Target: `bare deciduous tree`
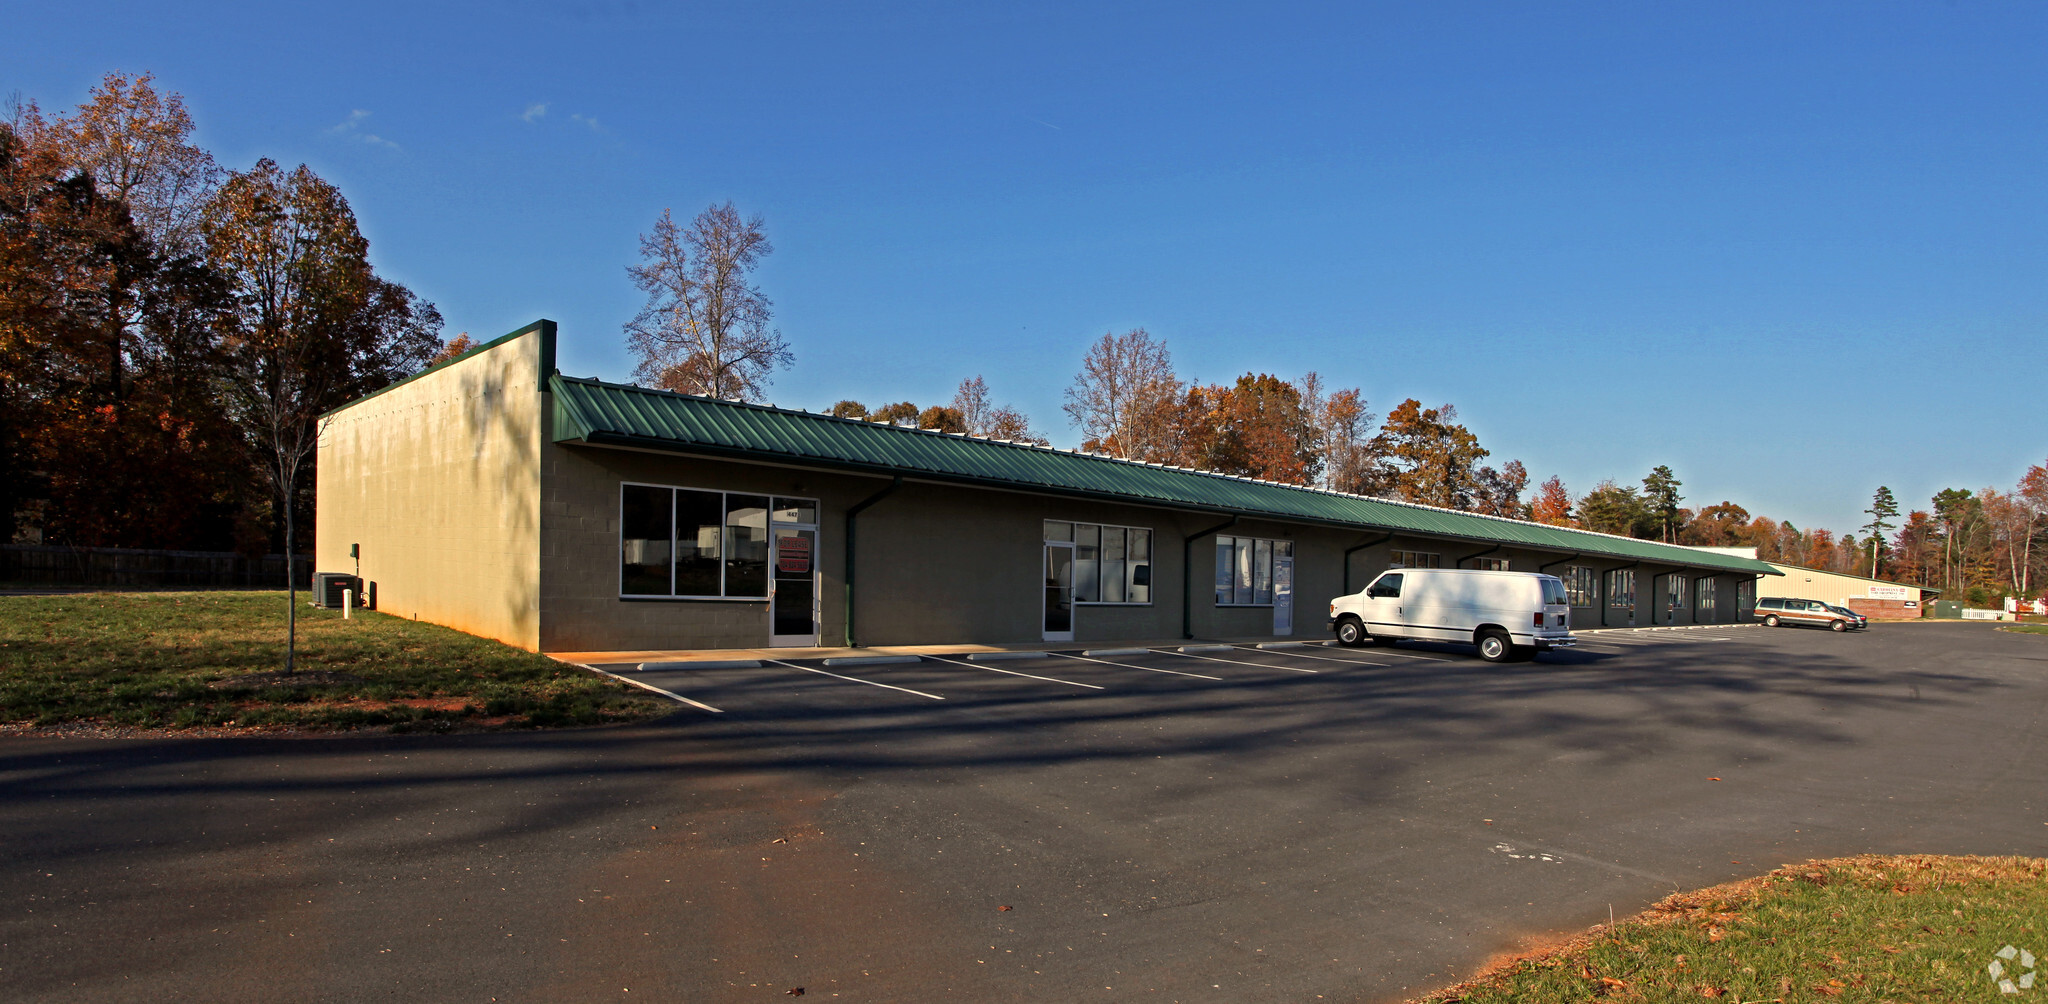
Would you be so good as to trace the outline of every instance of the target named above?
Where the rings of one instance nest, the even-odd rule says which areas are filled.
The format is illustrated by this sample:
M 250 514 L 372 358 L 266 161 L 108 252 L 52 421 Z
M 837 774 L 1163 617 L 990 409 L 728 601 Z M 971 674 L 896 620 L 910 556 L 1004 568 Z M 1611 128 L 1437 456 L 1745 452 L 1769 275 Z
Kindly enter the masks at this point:
M 626 269 L 637 287 L 648 294 L 647 304 L 624 326 L 630 349 L 640 358 L 635 375 L 665 389 L 720 398 L 754 399 L 761 395 L 773 370 L 789 366 L 794 359 L 778 331 L 769 327 L 773 303 L 749 282 L 749 275 L 772 250 L 759 216 L 743 220 L 730 202 L 705 209 L 684 229 L 677 226 L 666 208 L 651 233 L 640 236 L 641 264 Z
M 1377 456 L 1371 448 L 1372 428 L 1379 416 L 1369 410 L 1361 389 L 1353 388 L 1326 393 L 1320 375 L 1312 371 L 1301 379 L 1302 403 L 1315 429 L 1317 443 L 1322 455 L 1321 486 L 1329 490 L 1366 495 L 1376 494 L 1378 487 L 1375 477 Z
M 1120 335 L 1106 333 L 1088 350 L 1074 384 L 1066 391 L 1063 409 L 1093 448 L 1127 459 L 1160 460 L 1170 453 L 1172 416 L 1181 393 L 1181 380 L 1175 375 L 1167 346 L 1140 327 Z
M 1049 441 L 1031 430 L 1028 418 L 1010 406 L 998 406 L 990 404 L 985 380 L 978 375 L 961 383 L 951 406 L 961 417 L 968 433 L 980 437 L 1046 445 Z

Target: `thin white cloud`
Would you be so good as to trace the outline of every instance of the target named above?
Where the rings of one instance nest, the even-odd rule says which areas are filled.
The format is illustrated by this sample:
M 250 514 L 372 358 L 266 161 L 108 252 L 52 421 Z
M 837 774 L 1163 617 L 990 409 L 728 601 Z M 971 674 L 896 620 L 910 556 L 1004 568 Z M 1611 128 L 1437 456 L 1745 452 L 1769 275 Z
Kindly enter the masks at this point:
M 606 131 L 594 117 L 590 117 L 584 116 L 578 113 L 571 113 L 571 120 L 584 124 L 592 131 L 598 133 L 603 133 Z
M 547 103 L 535 103 L 528 106 L 521 117 L 525 121 L 530 123 L 539 120 L 545 116 L 549 107 Z
M 368 110 L 356 109 L 351 112 L 347 119 L 326 131 L 331 134 L 368 145 L 385 147 L 394 150 L 401 149 L 398 143 L 362 129 L 362 125 L 372 115 Z

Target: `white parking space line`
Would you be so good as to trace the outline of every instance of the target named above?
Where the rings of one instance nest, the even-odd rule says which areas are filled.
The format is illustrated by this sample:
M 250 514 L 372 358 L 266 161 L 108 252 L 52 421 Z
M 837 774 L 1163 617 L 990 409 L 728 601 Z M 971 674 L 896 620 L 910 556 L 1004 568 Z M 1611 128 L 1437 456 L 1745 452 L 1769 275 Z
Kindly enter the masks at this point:
M 1062 655 L 1061 658 L 1090 662 L 1122 668 L 1222 682 L 1223 678 L 1199 674 L 1120 663 L 1090 657 L 1083 655 Z
M 1312 674 L 1319 673 L 1319 670 L 1279 666 L 1228 659 L 1223 659 L 1205 655 L 1199 655 L 1168 649 L 1159 649 L 1154 651 L 1160 654 L 1169 655 L 1185 658 L 1240 665 L 1265 669 L 1279 669 L 1292 672 Z
M 1459 661 L 1453 659 L 1402 651 L 1385 646 L 1381 646 L 1374 649 L 1375 657 L 1403 659 L 1414 661 L 1444 662 Z M 1344 651 L 1345 648 L 1333 642 L 1326 644 L 1325 648 L 1336 651 Z
M 597 673 L 664 696 L 684 704 L 711 713 L 724 713 L 720 709 L 653 685 L 592 666 L 586 665 L 582 667 Z
M 827 676 L 842 680 L 903 692 L 935 700 L 946 700 L 941 696 L 903 687 L 828 672 L 824 670 L 801 666 L 778 660 L 769 659 L 764 661 L 771 664 Z
M 1364 661 L 1360 660 L 1338 658 L 1325 655 L 1314 655 L 1303 652 L 1289 650 L 1285 654 L 1287 658 L 1302 658 L 1351 665 L 1373 666 L 1383 668 L 1390 668 L 1390 664 Z
M 940 662 L 997 673 L 1091 689 L 1101 690 L 1106 689 L 1102 686 L 1060 679 L 1003 669 L 997 667 L 927 655 L 925 658 Z

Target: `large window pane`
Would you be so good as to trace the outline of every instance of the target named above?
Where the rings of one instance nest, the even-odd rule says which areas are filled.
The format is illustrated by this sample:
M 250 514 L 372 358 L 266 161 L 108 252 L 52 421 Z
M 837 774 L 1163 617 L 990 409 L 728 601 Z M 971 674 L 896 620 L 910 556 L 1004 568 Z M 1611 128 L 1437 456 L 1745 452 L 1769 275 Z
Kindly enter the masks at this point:
M 722 595 L 721 578 L 724 507 L 722 493 L 678 490 L 676 494 L 677 550 L 675 591 L 677 595 L 710 597 Z
M 1236 561 L 1235 538 L 1218 537 L 1215 573 L 1216 604 L 1225 605 L 1235 602 L 1234 583 L 1234 572 Z
M 1093 524 L 1075 524 L 1075 536 L 1074 601 L 1079 602 L 1095 602 L 1100 600 L 1099 580 L 1101 557 L 1101 527 Z
M 1129 603 L 1150 603 L 1150 549 L 1151 531 L 1144 529 L 1131 529 L 1128 533 L 1128 557 L 1126 598 Z
M 1103 527 L 1101 535 L 1102 558 L 1101 579 L 1101 602 L 1116 603 L 1125 602 L 1126 584 L 1126 530 L 1120 527 Z
M 1272 542 L 1267 540 L 1258 540 L 1255 544 L 1253 565 L 1252 602 L 1259 604 L 1268 604 L 1272 602 L 1272 585 L 1273 551 Z
M 769 537 L 768 530 L 768 497 L 733 494 L 726 496 L 724 523 L 727 533 L 726 573 L 724 595 L 731 597 L 767 597 Z
M 671 491 L 667 489 L 623 484 L 621 514 L 621 593 L 627 595 L 668 595 L 671 590 Z
M 1256 550 L 1250 538 L 1238 538 L 1236 542 L 1236 564 L 1234 588 L 1236 603 L 1253 603 L 1253 567 L 1256 557 Z

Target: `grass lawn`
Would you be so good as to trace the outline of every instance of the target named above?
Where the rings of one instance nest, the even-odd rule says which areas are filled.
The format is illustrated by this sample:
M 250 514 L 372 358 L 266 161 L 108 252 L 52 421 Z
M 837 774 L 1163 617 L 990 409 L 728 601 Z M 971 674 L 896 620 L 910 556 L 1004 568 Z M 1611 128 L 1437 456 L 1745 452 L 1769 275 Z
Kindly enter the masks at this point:
M 372 726 L 396 730 L 581 725 L 648 718 L 674 707 L 639 689 L 540 656 L 438 626 L 360 610 L 345 622 L 339 612 L 312 608 L 299 593 L 297 675 L 284 677 L 286 597 L 280 592 L 100 593 L 55 596 L 0 597 L 0 724 L 56 725 L 85 722 L 121 727 L 353 728 Z
M 1488 975 L 1423 999 L 1431 1004 L 1600 1001 L 1633 1002 L 1909 1002 L 2022 1001 L 2048 994 L 2048 859 L 1911 856 L 1861 856 L 1789 866 L 1757 879 L 1671 896 L 1644 913 L 1595 932 L 1542 956 L 1514 961 Z M 2000 979 L 2012 981 L 2012 991 L 2001 990 Z M 2021 983 L 2039 965 L 2040 977 Z
M 2040 624 L 2033 624 L 2020 623 L 2003 626 L 2002 630 L 2016 633 L 2039 634 L 2048 634 L 2048 625 Z

